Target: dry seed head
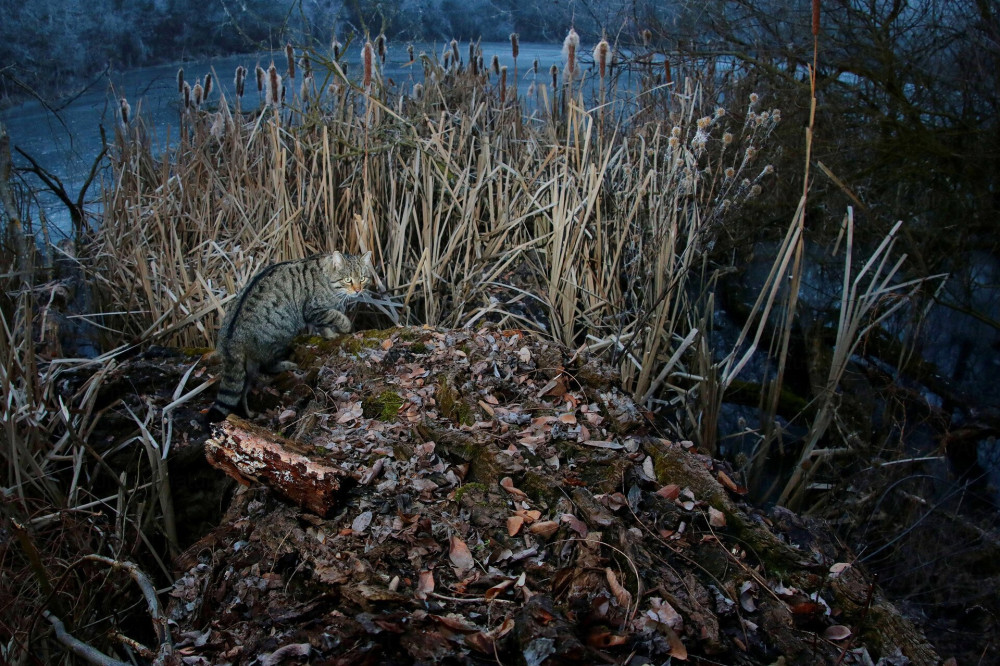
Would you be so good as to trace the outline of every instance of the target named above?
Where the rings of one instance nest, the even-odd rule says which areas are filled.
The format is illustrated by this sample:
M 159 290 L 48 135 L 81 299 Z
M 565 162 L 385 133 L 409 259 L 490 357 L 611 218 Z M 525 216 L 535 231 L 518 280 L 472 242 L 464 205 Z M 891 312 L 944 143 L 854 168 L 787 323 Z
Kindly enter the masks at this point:
M 450 68 L 452 59 L 452 54 L 450 50 L 446 50 L 443 54 L 443 67 L 446 71 Z
M 812 0 L 812 34 L 814 37 L 818 36 L 820 28 L 820 0 Z
M 733 167 L 729 167 L 725 169 L 724 174 L 726 179 L 730 179 L 734 178 L 735 174 L 735 170 Z
M 211 73 L 207 73 L 205 77 L 204 90 L 204 98 L 206 101 L 213 87 L 213 78 Z
M 266 103 L 275 108 L 279 108 L 283 95 L 282 77 L 278 73 L 275 66 L 272 62 L 267 71 L 266 84 Z
M 418 101 L 423 98 L 424 88 L 422 84 L 416 83 L 413 87 L 413 98 Z
M 380 33 L 376 38 L 375 47 L 380 59 L 380 61 L 384 63 L 386 55 L 387 49 L 387 41 L 384 33 Z
M 263 93 L 265 80 L 265 70 L 258 64 L 255 69 L 256 80 L 258 91 L 258 93 Z
M 748 197 L 752 198 L 760 195 L 762 189 L 760 185 L 755 184 L 751 188 Z
M 723 134 L 722 140 L 724 145 L 727 146 L 733 142 L 734 138 L 732 133 L 727 132 Z
M 408 62 L 412 63 L 415 60 L 414 55 L 414 48 L 412 44 L 408 44 L 407 47 Z
M 770 116 L 768 112 L 764 111 L 759 114 L 759 118 L 761 123 L 767 122 Z
M 665 83 L 669 86 L 672 82 L 672 76 L 671 67 L 669 59 L 664 59 L 664 69 Z
M 300 57 L 298 62 L 299 66 L 303 72 L 303 77 L 308 77 L 312 75 L 311 68 L 311 63 L 309 59 L 304 55 Z
M 120 98 L 120 108 L 121 122 L 123 126 L 127 126 L 130 120 L 131 108 L 126 98 L 124 96 Z
M 781 113 L 779 109 L 773 109 L 771 112 L 771 118 L 772 122 L 776 124 L 780 122 L 781 118 Z
M 707 128 L 711 125 L 712 118 L 708 116 L 697 119 L 697 126 L 698 130 L 703 130 Z
M 180 68 L 177 73 L 178 93 L 183 93 L 184 85 L 185 81 L 184 80 L 184 72 L 183 68 Z
M 500 69 L 500 101 L 502 105 L 505 101 L 506 93 L 507 77 L 507 73 L 508 69 L 507 66 L 502 66 Z
M 363 47 L 363 86 L 367 91 L 370 87 L 372 82 L 372 72 L 374 56 L 374 47 L 371 41 L 367 40 Z
M 296 72 L 295 65 L 294 48 L 290 43 L 286 43 L 285 49 L 288 71 L 288 77 L 294 80 Z
M 311 73 L 305 73 L 302 82 L 300 89 L 300 99 L 304 102 L 309 99 L 309 93 L 313 84 L 313 77 Z
M 682 132 L 681 128 L 678 126 L 674 126 L 671 131 L 671 136 L 673 137 L 677 137 L 679 138 L 681 136 Z
M 200 82 L 201 81 L 197 81 L 192 91 L 192 101 L 196 109 L 200 109 L 201 104 L 203 99 L 203 92 L 204 90 Z
M 558 85 L 558 68 L 554 63 L 550 68 L 550 72 L 552 83 L 552 89 L 555 90 Z
M 499 75 L 500 73 L 500 66 L 498 56 L 494 54 L 491 60 L 491 69 L 493 73 Z
M 749 97 L 749 102 L 751 106 L 753 106 L 757 104 L 759 100 L 759 95 L 756 93 L 751 93 Z
M 594 50 L 593 55 L 595 61 L 598 65 L 600 78 L 603 79 L 606 77 L 606 71 L 610 58 L 610 44 L 603 38 L 597 45 Z
M 721 118 L 726 115 L 724 114 L 726 113 L 725 109 L 721 107 L 717 107 L 715 110 L 714 114 L 714 118 L 717 119 Z
M 189 111 L 191 106 L 192 90 L 190 86 L 187 82 L 183 82 L 183 95 L 184 105 L 185 111 Z
M 674 135 L 669 138 L 668 144 L 671 149 L 677 149 L 680 145 L 680 140 L 678 136 Z
M 537 75 L 539 70 L 539 61 L 536 57 L 533 62 L 532 70 L 534 75 Z
M 775 169 L 774 169 L 773 165 L 769 164 L 764 167 L 764 168 L 761 173 L 761 177 L 766 176 L 773 174 Z
M 652 41 L 652 31 L 648 29 L 644 29 L 641 33 L 642 42 L 644 46 L 649 46 Z
M 529 85 L 529 87 L 527 91 L 527 95 L 530 97 L 534 95 L 536 91 L 536 85 L 534 81 L 532 81 Z
M 571 27 L 563 43 L 563 52 L 566 58 L 566 69 L 568 75 L 571 79 L 575 71 L 576 51 L 579 45 L 579 37 L 574 28 Z
M 512 33 L 509 35 L 510 43 L 511 43 L 512 57 L 515 59 L 519 56 L 519 37 L 518 33 Z
M 247 73 L 246 68 L 241 65 L 236 68 L 234 83 L 235 83 L 236 94 L 238 98 L 244 96 L 245 86 L 245 80 Z
M 452 49 L 453 59 L 456 67 L 458 67 L 460 62 L 460 56 L 457 39 L 452 39 L 450 43 L 451 49 Z
M 339 60 L 341 52 L 342 45 L 336 37 L 334 37 L 331 46 L 331 50 L 333 54 L 334 60 Z
M 745 161 L 750 161 L 755 157 L 757 153 L 757 149 L 753 146 L 749 146 L 746 150 L 745 155 Z

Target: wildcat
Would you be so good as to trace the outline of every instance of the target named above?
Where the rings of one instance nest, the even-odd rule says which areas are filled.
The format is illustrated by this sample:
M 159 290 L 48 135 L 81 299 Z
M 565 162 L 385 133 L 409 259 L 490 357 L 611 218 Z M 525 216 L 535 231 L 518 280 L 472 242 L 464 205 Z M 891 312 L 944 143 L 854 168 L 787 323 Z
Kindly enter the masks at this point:
M 218 334 L 216 349 L 222 363 L 222 374 L 217 396 L 209 415 L 210 422 L 220 420 L 241 405 L 246 415 L 252 416 L 247 404 L 247 395 L 252 381 L 260 371 L 272 374 L 298 368 L 293 362 L 287 360 L 293 338 L 308 325 L 326 338 L 351 331 L 351 322 L 343 312 L 348 300 L 357 297 L 368 284 L 371 253 L 356 255 L 334 253 L 269 265 L 255 274 L 242 290 L 227 313 Z

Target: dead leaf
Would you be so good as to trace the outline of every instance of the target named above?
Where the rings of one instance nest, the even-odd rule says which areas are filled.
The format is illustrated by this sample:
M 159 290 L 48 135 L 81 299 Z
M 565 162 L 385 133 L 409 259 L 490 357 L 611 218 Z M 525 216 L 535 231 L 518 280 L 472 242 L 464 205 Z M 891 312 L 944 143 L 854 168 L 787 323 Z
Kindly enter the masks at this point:
M 566 413 L 559 416 L 558 419 L 561 423 L 575 425 L 577 422 L 576 416 L 571 413 Z
M 589 440 L 581 442 L 585 445 L 597 448 L 618 450 L 623 448 L 623 445 L 615 441 L 595 440 Z
M 558 530 L 559 526 L 556 521 L 549 520 L 536 523 L 530 526 L 528 531 L 533 534 L 540 536 L 543 538 L 548 538 L 554 534 Z
M 429 594 L 432 593 L 435 587 L 435 582 L 432 570 L 424 570 L 419 572 L 418 583 L 415 596 L 419 599 L 422 600 L 426 599 Z
M 613 570 L 609 568 L 605 568 L 605 573 L 609 588 L 614 596 L 620 607 L 625 608 L 630 608 L 632 601 L 632 594 L 619 583 Z
M 581 520 L 572 514 L 566 513 L 560 516 L 560 521 L 568 524 L 571 529 L 576 532 L 582 537 L 586 537 L 589 532 L 587 525 Z
M 726 518 L 724 513 L 710 506 L 708 508 L 709 520 L 709 524 L 713 527 L 721 528 L 726 526 Z
M 680 494 L 680 487 L 676 484 L 669 484 L 659 489 L 656 494 L 669 500 L 674 500 L 678 498 Z
M 513 481 L 510 477 L 504 477 L 500 482 L 501 487 L 517 500 L 524 500 L 528 499 L 528 495 L 514 486 Z
M 513 584 L 514 580 L 508 579 L 490 588 L 485 592 L 484 597 L 487 602 L 491 602 L 501 593 Z
M 450 539 L 450 550 L 449 557 L 454 565 L 459 569 L 463 571 L 471 569 L 475 565 L 475 561 L 468 547 L 464 541 L 457 536 L 452 535 Z
M 837 641 L 848 638 L 852 634 L 851 629 L 843 625 L 832 625 L 823 632 L 823 636 L 828 640 Z
M 851 563 L 836 563 L 831 566 L 829 570 L 832 578 L 837 578 L 845 571 L 851 567 Z
M 373 520 L 373 512 L 369 510 L 361 513 L 353 520 L 351 529 L 352 529 L 354 533 L 360 533 L 365 531 Z
M 387 338 L 381 342 L 381 349 L 386 350 L 391 349 L 394 343 L 392 338 Z
M 748 612 L 755 612 L 756 608 L 754 596 L 755 588 L 755 584 L 750 581 L 746 581 L 741 585 L 739 598 L 741 607 Z
M 538 520 L 541 516 L 541 512 L 537 510 L 516 509 L 514 514 L 523 518 L 526 524 L 530 524 Z
M 515 515 L 507 518 L 507 528 L 509 536 L 515 536 L 519 532 L 525 521 L 525 519 L 521 516 Z
M 614 634 L 605 629 L 594 629 L 587 637 L 587 643 L 592 647 L 599 649 L 604 649 L 624 644 L 627 639 L 623 636 Z

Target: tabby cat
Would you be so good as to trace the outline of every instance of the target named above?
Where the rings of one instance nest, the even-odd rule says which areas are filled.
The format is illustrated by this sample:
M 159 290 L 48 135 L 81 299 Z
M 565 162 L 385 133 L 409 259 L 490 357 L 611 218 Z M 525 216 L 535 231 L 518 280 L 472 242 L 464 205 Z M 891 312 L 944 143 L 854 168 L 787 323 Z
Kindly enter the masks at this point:
M 242 290 L 224 318 L 217 340 L 217 351 L 222 363 L 222 374 L 218 394 L 209 416 L 210 421 L 220 420 L 233 411 L 241 404 L 247 416 L 251 415 L 246 398 L 251 383 L 260 370 L 271 374 L 298 368 L 293 362 L 287 360 L 293 338 L 307 326 L 327 338 L 351 331 L 351 322 L 343 312 L 348 300 L 361 294 L 369 280 L 371 251 L 359 256 L 335 252 L 305 259 L 273 264 L 259 271 Z

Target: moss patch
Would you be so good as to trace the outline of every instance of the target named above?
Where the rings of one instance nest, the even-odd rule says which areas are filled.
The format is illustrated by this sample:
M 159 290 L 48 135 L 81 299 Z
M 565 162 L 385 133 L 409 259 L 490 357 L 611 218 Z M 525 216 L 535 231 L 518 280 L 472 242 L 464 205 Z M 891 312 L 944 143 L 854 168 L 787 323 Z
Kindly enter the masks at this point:
M 475 415 L 472 408 L 462 400 L 461 396 L 457 390 L 449 385 L 447 377 L 442 375 L 439 379 L 435 396 L 440 412 L 443 416 L 460 424 L 471 426 L 476 422 Z
M 375 417 L 379 420 L 387 422 L 395 420 L 398 411 L 404 402 L 397 392 L 386 390 L 376 396 L 366 398 L 362 400 L 362 404 L 363 416 L 370 419 Z

